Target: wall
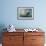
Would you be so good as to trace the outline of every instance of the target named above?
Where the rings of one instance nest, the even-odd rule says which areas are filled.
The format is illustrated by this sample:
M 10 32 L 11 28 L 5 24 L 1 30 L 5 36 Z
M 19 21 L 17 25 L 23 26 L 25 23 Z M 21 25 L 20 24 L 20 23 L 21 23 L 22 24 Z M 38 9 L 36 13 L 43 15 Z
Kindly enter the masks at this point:
M 46 27 L 45 23 L 46 25 L 46 20 L 45 22 L 46 18 L 46 7 L 45 3 L 46 5 L 46 0 L 1 0 L 1 11 L 0 20 L 0 24 L 4 24 L 6 26 L 10 24 L 12 24 L 17 28 L 27 28 L 31 27 L 29 28 L 34 27 L 42 27 L 44 30 Z M 17 7 L 34 7 L 34 20 L 17 20 Z

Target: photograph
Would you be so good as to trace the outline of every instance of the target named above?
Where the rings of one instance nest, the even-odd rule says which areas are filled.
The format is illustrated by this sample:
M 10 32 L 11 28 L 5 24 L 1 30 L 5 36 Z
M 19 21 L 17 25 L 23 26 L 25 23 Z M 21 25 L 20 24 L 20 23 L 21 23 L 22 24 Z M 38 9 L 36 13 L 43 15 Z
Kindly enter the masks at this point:
M 24 18 L 25 20 L 32 19 L 33 21 L 34 17 L 34 8 L 32 7 L 18 7 L 17 10 L 17 19 L 23 20 Z

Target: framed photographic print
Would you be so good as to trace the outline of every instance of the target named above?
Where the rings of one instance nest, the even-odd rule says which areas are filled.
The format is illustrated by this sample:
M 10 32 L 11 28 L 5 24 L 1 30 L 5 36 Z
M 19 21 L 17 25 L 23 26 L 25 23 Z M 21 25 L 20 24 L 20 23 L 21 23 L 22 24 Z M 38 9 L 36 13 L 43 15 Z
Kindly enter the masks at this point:
M 33 20 L 34 18 L 34 8 L 32 7 L 18 7 L 17 10 L 17 19 L 20 20 Z

